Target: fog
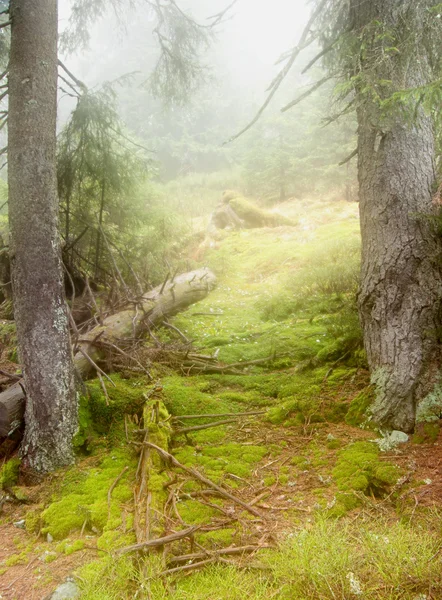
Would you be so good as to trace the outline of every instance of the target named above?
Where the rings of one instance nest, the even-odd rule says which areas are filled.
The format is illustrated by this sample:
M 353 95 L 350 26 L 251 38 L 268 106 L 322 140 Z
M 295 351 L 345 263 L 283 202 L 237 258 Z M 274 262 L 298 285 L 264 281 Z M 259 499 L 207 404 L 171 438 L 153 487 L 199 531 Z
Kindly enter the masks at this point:
M 239 0 L 229 12 L 224 22 L 218 26 L 210 49 L 204 59 L 210 74 L 210 81 L 206 92 L 211 93 L 215 89 L 229 90 L 246 103 L 257 104 L 265 98 L 265 89 L 278 69 L 273 65 L 281 54 L 296 45 L 311 9 L 304 0 Z M 138 72 L 134 88 L 147 79 L 159 54 L 158 44 L 152 32 L 155 25 L 153 14 L 140 2 L 136 8 L 117 15 L 110 8 L 107 15 L 97 21 L 90 30 L 91 39 L 89 48 L 64 57 L 64 61 L 74 73 L 90 87 L 98 86 L 105 81 L 114 80 L 130 72 Z M 182 0 L 180 6 L 201 23 L 208 23 L 207 18 L 228 6 L 228 0 Z M 68 26 L 71 4 L 71 0 L 61 0 L 59 12 L 61 33 Z M 147 101 L 146 94 L 140 94 L 140 103 Z

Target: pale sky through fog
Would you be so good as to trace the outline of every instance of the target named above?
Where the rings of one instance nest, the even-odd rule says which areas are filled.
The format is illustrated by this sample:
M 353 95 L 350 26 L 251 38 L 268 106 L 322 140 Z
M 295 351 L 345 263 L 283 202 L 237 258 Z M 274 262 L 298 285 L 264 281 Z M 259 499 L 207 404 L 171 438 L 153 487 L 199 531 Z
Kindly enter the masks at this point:
M 260 90 L 275 71 L 274 63 L 281 53 L 294 46 L 297 42 L 311 10 L 311 5 L 305 0 L 239 0 L 230 12 L 231 18 L 218 28 L 218 37 L 214 44 L 210 59 L 221 76 L 228 74 L 242 87 L 250 87 L 255 91 Z M 91 32 L 91 50 L 69 58 L 65 61 L 89 85 L 95 85 L 102 80 L 110 79 L 109 71 L 115 76 L 145 67 L 147 53 L 156 53 L 156 44 L 149 31 L 151 25 L 146 14 L 136 11 L 127 14 L 126 32 L 119 26 L 112 14 L 108 18 L 96 23 Z M 229 4 L 230 0 L 180 0 L 180 6 L 190 8 L 190 12 L 202 21 Z M 60 0 L 60 30 L 63 30 L 67 22 L 71 0 Z

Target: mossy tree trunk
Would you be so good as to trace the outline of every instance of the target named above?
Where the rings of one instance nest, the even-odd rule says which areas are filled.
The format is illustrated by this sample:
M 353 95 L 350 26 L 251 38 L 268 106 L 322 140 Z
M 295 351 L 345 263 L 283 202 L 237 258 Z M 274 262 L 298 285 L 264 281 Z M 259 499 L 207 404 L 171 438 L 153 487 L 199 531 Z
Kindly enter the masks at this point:
M 46 473 L 73 461 L 72 441 L 77 425 L 77 409 L 73 383 L 73 367 L 64 292 L 58 228 L 58 208 L 56 164 L 57 52 L 57 0 L 11 0 L 10 15 L 12 21 L 9 72 L 9 136 L 8 140 L 10 251 L 15 316 L 19 351 L 27 394 L 25 421 L 26 426 L 22 448 L 25 466 L 34 471 Z
M 431 198 L 435 179 L 435 145 L 432 118 L 418 105 L 412 122 L 406 122 L 402 114 L 395 112 L 386 118 L 379 101 L 396 93 L 427 85 L 432 80 L 424 26 L 427 9 L 433 4 L 432 0 L 420 2 L 413 0 L 375 0 L 368 2 L 350 1 L 350 11 L 355 35 L 363 37 L 365 45 L 361 50 L 358 76 L 362 82 L 357 90 L 358 146 L 361 227 L 362 239 L 362 282 L 359 297 L 359 308 L 368 360 L 378 395 L 372 409 L 373 420 L 381 426 L 406 431 L 413 431 L 417 404 L 432 390 L 437 380 L 441 362 L 441 348 L 438 337 L 441 322 L 442 278 L 441 244 L 427 216 L 436 214 Z M 397 38 L 386 45 L 400 47 L 400 51 L 384 49 L 385 38 L 370 30 L 376 25 Z M 378 84 L 382 79 L 384 86 Z

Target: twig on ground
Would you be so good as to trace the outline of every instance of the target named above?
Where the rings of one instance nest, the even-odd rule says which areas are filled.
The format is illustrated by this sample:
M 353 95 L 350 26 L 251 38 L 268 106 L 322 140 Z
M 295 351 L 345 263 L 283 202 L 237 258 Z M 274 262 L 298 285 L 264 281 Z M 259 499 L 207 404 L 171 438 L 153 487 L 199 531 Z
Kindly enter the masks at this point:
M 239 505 L 252 514 L 262 519 L 263 517 L 259 512 L 248 504 L 222 488 L 209 479 L 205 477 L 195 469 L 186 466 L 181 463 L 172 455 L 156 445 L 149 442 L 144 442 L 144 445 L 157 451 L 164 459 L 172 464 L 176 467 L 181 469 L 188 474 L 217 491 L 221 495 Z
M 118 483 L 124 475 L 129 468 L 128 466 L 125 466 L 123 470 L 121 472 L 117 477 L 110 487 L 108 491 L 107 497 L 108 509 L 108 519 L 110 518 L 111 504 L 111 499 L 112 493 Z
M 193 526 L 184 530 L 159 538 L 136 544 L 119 549 L 116 553 L 119 555 L 137 551 L 142 550 L 146 550 L 150 548 L 157 548 L 192 535 L 195 532 L 201 528 L 200 526 Z

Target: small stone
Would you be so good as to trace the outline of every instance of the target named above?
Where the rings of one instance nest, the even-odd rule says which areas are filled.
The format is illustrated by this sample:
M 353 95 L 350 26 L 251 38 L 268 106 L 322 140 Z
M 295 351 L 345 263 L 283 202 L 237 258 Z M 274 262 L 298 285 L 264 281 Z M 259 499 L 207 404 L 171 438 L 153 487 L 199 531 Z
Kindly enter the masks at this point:
M 47 541 L 48 543 L 52 543 L 54 540 L 53 536 L 49 533 L 47 535 Z
M 24 529 L 26 528 L 25 520 L 23 519 L 13 523 L 13 526 L 17 528 Z
M 69 582 L 64 583 L 57 587 L 54 593 L 50 596 L 50 600 L 74 600 L 80 597 L 80 590 L 76 584 L 71 581 L 67 581 Z
M 408 442 L 409 437 L 406 433 L 395 430 L 388 433 L 384 434 L 383 433 L 383 437 L 374 441 L 379 447 L 381 451 L 389 451 L 395 448 L 400 444 Z

